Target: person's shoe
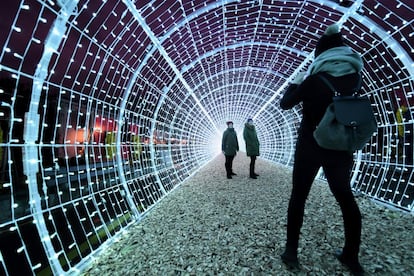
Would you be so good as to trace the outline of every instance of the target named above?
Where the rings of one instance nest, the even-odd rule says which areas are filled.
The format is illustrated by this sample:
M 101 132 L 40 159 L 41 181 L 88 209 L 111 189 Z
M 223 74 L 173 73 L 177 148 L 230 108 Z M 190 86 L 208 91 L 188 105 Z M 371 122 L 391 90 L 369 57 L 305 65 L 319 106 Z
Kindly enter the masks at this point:
M 250 178 L 255 179 L 256 179 L 258 178 L 254 175 L 250 175 Z
M 231 175 L 227 175 L 227 179 L 232 179 L 232 176 Z
M 290 269 L 294 270 L 298 270 L 300 269 L 300 265 L 296 254 L 291 253 L 287 250 L 286 249 L 284 253 L 280 255 L 281 259 L 286 266 Z
M 359 260 L 351 260 L 346 258 L 343 254 L 342 250 L 339 249 L 334 252 L 335 257 L 344 265 L 349 269 L 352 274 L 353 275 L 357 276 L 361 276 L 364 275 L 364 270 L 363 268 L 358 261 Z
M 231 174 L 232 176 L 236 176 L 237 174 L 233 172 Z

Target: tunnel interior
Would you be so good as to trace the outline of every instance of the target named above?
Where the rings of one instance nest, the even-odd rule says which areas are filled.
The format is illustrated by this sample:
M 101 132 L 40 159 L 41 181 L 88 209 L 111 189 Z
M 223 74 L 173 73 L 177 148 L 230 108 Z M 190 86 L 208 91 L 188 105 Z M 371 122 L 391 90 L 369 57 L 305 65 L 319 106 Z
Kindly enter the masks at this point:
M 221 136 L 227 120 L 232 120 L 239 134 L 247 118 L 254 118 L 261 146 L 261 158 L 291 168 L 298 128 L 301 118 L 301 106 L 287 112 L 280 109 L 279 102 L 286 87 L 299 72 L 306 70 L 313 60 L 316 42 L 328 25 L 338 22 L 348 43 L 364 59 L 362 95 L 369 97 L 378 123 L 378 130 L 362 150 L 355 152 L 351 184 L 354 191 L 402 212 L 414 213 L 413 139 L 414 73 L 414 6 L 409 0 L 375 1 L 329 1 L 257 0 L 253 1 L 213 0 L 180 1 L 86 0 L 24 0 L 8 2 L 0 11 L 0 140 L 0 211 L 0 274 L 62 274 L 78 271 L 131 225 L 138 222 L 153 206 L 220 153 Z

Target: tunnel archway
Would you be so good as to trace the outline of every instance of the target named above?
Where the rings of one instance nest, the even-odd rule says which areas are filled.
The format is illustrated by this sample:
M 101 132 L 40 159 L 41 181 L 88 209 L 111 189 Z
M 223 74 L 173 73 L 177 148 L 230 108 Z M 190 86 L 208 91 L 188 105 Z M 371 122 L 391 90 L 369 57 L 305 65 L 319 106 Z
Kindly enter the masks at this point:
M 347 41 L 364 59 L 362 93 L 370 98 L 378 123 L 378 131 L 363 150 L 355 153 L 352 183 L 354 190 L 388 206 L 407 212 L 414 212 L 413 150 L 414 6 L 408 1 L 278 1 L 272 0 L 238 1 L 229 0 L 217 1 L 82 1 L 72 0 L 42 1 L 30 0 L 10 2 L 1 10 L 0 61 L 1 176 L 0 189 L 1 202 L 0 227 L 0 272 L 13 274 L 17 271 L 32 274 L 50 271 L 55 274 L 76 271 L 132 224 L 136 223 L 158 202 L 219 153 L 221 134 L 227 120 L 233 120 L 238 131 L 249 116 L 255 119 L 261 145 L 262 158 L 291 167 L 301 108 L 282 112 L 279 107 L 279 100 L 289 82 L 312 62 L 315 43 L 327 26 L 335 22 L 341 24 Z

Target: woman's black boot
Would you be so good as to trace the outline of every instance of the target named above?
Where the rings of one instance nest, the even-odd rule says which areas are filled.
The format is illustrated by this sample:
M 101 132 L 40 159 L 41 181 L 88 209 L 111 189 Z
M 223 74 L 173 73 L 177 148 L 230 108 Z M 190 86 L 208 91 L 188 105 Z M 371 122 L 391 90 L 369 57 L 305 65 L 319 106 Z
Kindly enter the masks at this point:
M 361 276 L 364 275 L 364 270 L 357 259 L 355 261 L 355 258 L 350 258 L 345 255 L 342 250 L 339 249 L 334 252 L 335 257 L 344 265 L 349 269 L 352 274 L 353 275 L 357 276 Z
M 298 250 L 287 247 L 286 247 L 285 251 L 280 255 L 282 260 L 284 264 L 288 266 L 288 268 L 298 270 L 296 269 L 300 269 L 300 265 L 297 256 L 297 251 Z

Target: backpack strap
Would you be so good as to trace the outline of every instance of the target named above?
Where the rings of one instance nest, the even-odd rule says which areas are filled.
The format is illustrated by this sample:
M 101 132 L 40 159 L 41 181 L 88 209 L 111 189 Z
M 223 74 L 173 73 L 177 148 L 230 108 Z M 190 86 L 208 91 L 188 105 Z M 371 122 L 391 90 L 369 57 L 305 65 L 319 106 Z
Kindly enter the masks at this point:
M 320 74 L 316 75 L 325 83 L 325 85 L 329 87 L 332 92 L 334 92 L 335 97 L 336 96 L 340 94 L 334 87 L 331 83 L 327 78 Z
M 330 81 L 324 76 L 320 74 L 316 75 L 329 87 L 332 92 L 334 92 L 334 96 L 337 96 L 341 94 L 341 93 L 337 91 Z M 359 75 L 357 88 L 353 91 L 353 95 L 356 95 L 357 93 L 360 89 L 362 85 L 362 78 L 360 74 Z

